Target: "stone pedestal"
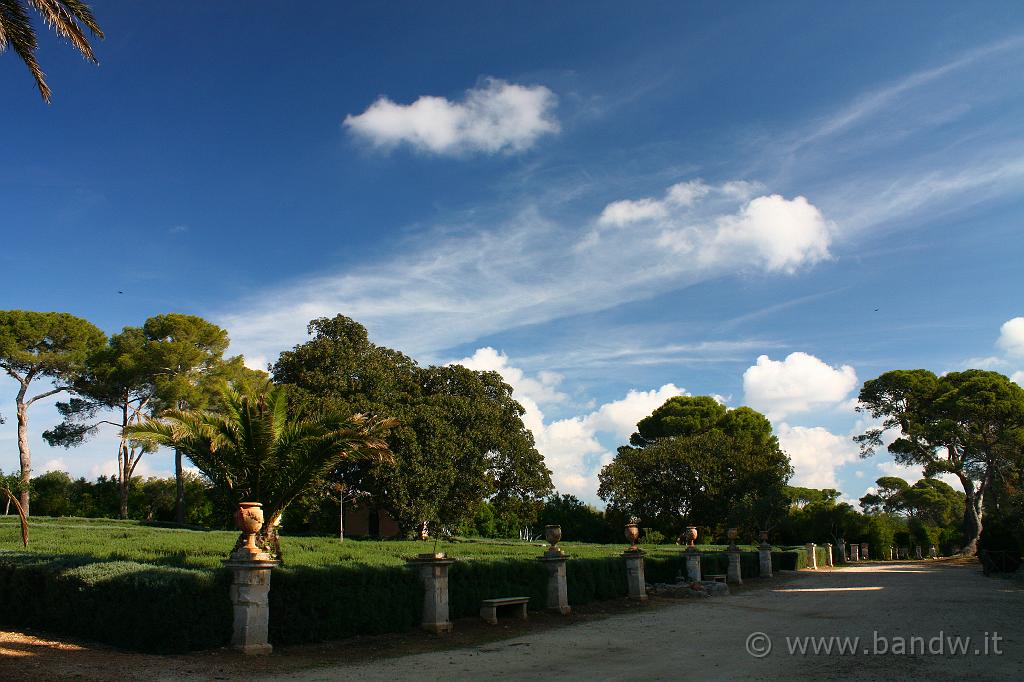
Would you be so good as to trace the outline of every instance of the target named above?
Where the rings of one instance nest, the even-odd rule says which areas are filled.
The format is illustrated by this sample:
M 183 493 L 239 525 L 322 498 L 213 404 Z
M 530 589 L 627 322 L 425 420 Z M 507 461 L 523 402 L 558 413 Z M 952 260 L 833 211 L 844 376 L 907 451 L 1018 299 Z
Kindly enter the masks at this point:
M 936 558 L 938 557 L 937 548 L 933 545 L 932 545 L 929 550 L 929 558 Z
M 918 559 L 923 559 L 922 548 L 920 545 L 916 545 L 918 546 L 915 546 L 915 558 Z
M 567 557 L 560 554 L 546 553 L 537 560 L 544 563 L 548 571 L 547 610 L 565 615 L 571 614 L 571 609 L 568 603 L 567 592 L 566 567 Z
M 847 563 L 848 559 L 848 555 L 846 547 L 845 539 L 839 537 L 837 543 L 838 554 L 837 558 L 839 563 Z
M 268 600 L 271 572 L 280 562 L 260 559 L 237 558 L 233 555 L 232 559 L 224 562 L 225 567 L 232 571 L 233 577 L 230 589 L 230 596 L 233 606 L 233 628 L 231 646 L 245 654 L 257 655 L 271 653 L 272 647 L 268 642 L 269 620 L 269 607 Z
M 689 582 L 700 582 L 702 579 L 701 567 L 700 565 L 701 553 L 693 548 L 689 548 L 682 553 L 685 559 L 687 578 Z
M 726 552 L 728 558 L 727 581 L 728 583 L 742 584 L 741 553 L 739 549 L 731 549 Z
M 626 562 L 628 594 L 630 599 L 641 601 L 646 601 L 648 598 L 646 591 L 646 586 L 644 572 L 644 553 L 641 549 L 634 551 L 627 551 L 622 554 Z
M 454 627 L 450 620 L 448 575 L 450 566 L 454 563 L 454 559 L 431 557 L 421 557 L 408 560 L 409 565 L 417 571 L 424 587 L 424 602 L 421 626 L 425 631 L 436 633 L 450 632 Z
M 859 552 L 860 548 L 858 544 L 855 543 L 850 546 L 850 561 L 855 562 L 859 561 Z
M 762 543 L 758 548 L 759 562 L 759 573 L 761 577 L 769 578 L 773 577 L 771 550 L 771 546 L 766 543 Z
M 817 570 L 816 543 L 806 543 L 805 547 L 807 554 L 807 567 L 813 570 Z
M 861 543 L 860 548 L 860 560 L 869 560 L 869 547 L 868 543 Z
M 828 567 L 834 567 L 833 547 L 832 543 L 826 543 L 826 563 Z

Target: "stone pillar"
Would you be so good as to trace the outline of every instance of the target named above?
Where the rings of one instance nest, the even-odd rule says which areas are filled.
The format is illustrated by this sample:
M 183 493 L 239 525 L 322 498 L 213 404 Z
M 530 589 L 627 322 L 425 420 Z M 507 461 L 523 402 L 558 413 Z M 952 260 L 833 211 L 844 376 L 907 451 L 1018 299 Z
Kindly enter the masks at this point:
M 808 567 L 812 570 L 817 570 L 816 547 L 816 543 L 806 543 L 805 547 L 807 552 L 808 557 L 807 562 Z
M 741 551 L 738 549 L 733 550 L 731 549 L 726 552 L 728 559 L 727 582 L 738 584 L 743 584 L 741 565 Z
M 771 550 L 771 546 L 765 542 L 758 546 L 759 562 L 759 573 L 761 577 L 769 578 L 773 577 Z
M 855 562 L 859 561 L 859 550 L 860 548 L 858 544 L 854 543 L 850 546 L 851 553 L 850 558 L 851 562 Z
M 889 550 L 889 559 L 891 560 L 895 560 L 895 554 L 894 547 L 890 545 Z
M 689 548 L 683 552 L 685 558 L 687 578 L 688 582 L 700 582 L 702 579 L 701 567 L 700 566 L 701 553 L 693 548 Z
M 269 625 L 269 605 L 268 600 L 271 570 L 278 565 L 278 561 L 258 559 L 243 559 L 234 557 L 223 564 L 232 571 L 233 577 L 229 593 L 233 606 L 233 628 L 231 646 L 245 654 L 271 654 L 272 648 L 268 641 Z
M 837 563 L 841 563 L 845 564 L 848 560 L 848 555 L 847 553 L 845 539 L 841 538 L 838 538 L 836 547 L 838 551 Z
M 929 558 L 933 558 L 933 559 L 938 557 L 937 548 L 933 545 L 932 545 L 929 550 Z
M 922 549 L 920 545 L 916 545 L 915 548 L 915 558 L 918 559 L 922 559 L 923 557 L 922 553 Z
M 547 610 L 565 615 L 571 614 L 571 609 L 568 603 L 567 592 L 566 567 L 567 557 L 561 554 L 554 554 L 549 552 L 537 559 L 544 563 L 548 571 Z
M 409 565 L 416 569 L 424 586 L 424 601 L 421 628 L 429 632 L 436 633 L 450 632 L 453 628 L 449 612 L 449 590 L 448 575 L 450 566 L 454 563 L 453 559 L 428 556 L 408 560 Z
M 860 548 L 860 556 L 862 560 L 869 560 L 869 547 L 868 543 L 861 543 Z
M 826 543 L 826 562 L 828 567 L 834 567 L 833 546 L 831 543 Z
M 626 560 L 628 595 L 630 599 L 641 601 L 646 601 L 648 598 L 646 591 L 646 586 L 644 572 L 644 553 L 642 550 L 626 551 L 622 555 Z

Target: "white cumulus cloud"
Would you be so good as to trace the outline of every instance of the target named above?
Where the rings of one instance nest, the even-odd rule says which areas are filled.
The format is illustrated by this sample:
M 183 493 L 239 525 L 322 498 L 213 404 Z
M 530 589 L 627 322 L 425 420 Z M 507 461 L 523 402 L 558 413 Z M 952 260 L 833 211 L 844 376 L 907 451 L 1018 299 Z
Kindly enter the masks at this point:
M 605 403 L 585 414 L 551 421 L 547 420 L 538 402 L 562 402 L 566 397 L 555 389 L 562 377 L 545 371 L 529 377 L 521 368 L 511 365 L 506 355 L 489 347 L 476 349 L 473 355 L 457 362 L 472 369 L 496 371 L 514 388 L 513 396 L 524 408 L 523 422 L 533 433 L 538 450 L 551 470 L 554 483 L 559 492 L 571 494 L 596 503 L 597 475 L 601 468 L 612 460 L 615 452 L 601 443 L 598 436 L 605 436 L 617 444 L 625 443 L 636 427 L 638 421 L 647 416 L 671 397 L 687 394 L 684 390 L 670 383 L 648 391 L 630 390 L 623 398 Z
M 405 143 L 421 151 L 438 154 L 517 152 L 530 148 L 542 134 L 559 132 L 559 125 L 553 113 L 558 99 L 548 88 L 540 85 L 526 86 L 514 84 L 498 79 L 487 79 L 481 86 L 467 91 L 463 100 L 458 102 L 435 96 L 422 96 L 410 104 L 400 104 L 382 96 L 361 114 L 347 116 L 343 123 L 353 134 L 370 142 L 375 146 L 387 149 Z
M 791 426 L 783 422 L 776 428 L 781 448 L 790 455 L 794 470 L 792 485 L 815 488 L 840 488 L 835 474 L 838 467 L 856 461 L 860 454 L 857 446 L 848 435 L 837 435 L 822 427 L 813 427 Z
M 1024 317 L 1016 317 L 1009 320 L 1002 325 L 1000 330 L 1000 334 L 996 345 L 1008 355 L 1016 357 L 1024 357 Z
M 743 375 L 745 403 L 764 413 L 774 421 L 794 413 L 805 412 L 817 407 L 841 404 L 857 384 L 857 377 L 853 367 L 846 365 L 836 368 L 829 365 L 813 355 L 801 352 L 793 352 L 782 361 L 772 360 L 765 354 L 758 357 L 756 364 L 748 368 Z

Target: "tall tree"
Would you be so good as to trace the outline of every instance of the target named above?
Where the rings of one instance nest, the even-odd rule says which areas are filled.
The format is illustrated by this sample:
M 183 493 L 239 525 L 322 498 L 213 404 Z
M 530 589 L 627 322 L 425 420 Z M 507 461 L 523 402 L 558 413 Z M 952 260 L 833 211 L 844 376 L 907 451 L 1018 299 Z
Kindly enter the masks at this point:
M 686 523 L 718 527 L 730 522 L 751 532 L 757 526 L 768 527 L 774 519 L 782 515 L 788 503 L 785 485 L 792 473 L 788 456 L 781 450 L 768 421 L 763 415 L 747 407 L 729 410 L 709 396 L 671 398 L 640 422 L 628 445 L 620 447 L 614 460 L 599 473 L 599 496 L 609 502 L 609 506 L 637 516 L 665 532 L 676 532 Z
M 233 502 L 258 501 L 264 505 L 265 523 L 262 534 L 277 555 L 281 554 L 276 539 L 277 522 L 289 504 L 309 489 L 323 482 L 323 478 L 342 460 L 370 459 L 388 462 L 392 459 L 382 436 L 396 424 L 392 419 L 359 414 L 348 416 L 328 411 L 306 416 L 300 413 L 289 417 L 287 388 L 268 384 L 254 394 L 243 395 L 229 388 L 221 394 L 223 413 L 197 410 L 168 410 L 160 417 L 124 428 L 125 436 L 172 447 L 185 454 L 215 485 L 229 494 Z
M 28 8 L 34 9 L 59 36 L 67 40 L 89 61 L 99 64 L 85 33 L 86 29 L 94 36 L 101 39 L 105 36 L 96 21 L 89 6 L 80 0 L 0 0 L 0 54 L 10 45 L 28 67 L 44 100 L 49 104 L 52 93 L 46 82 L 44 74 L 35 56 L 38 45 L 35 31 L 30 18 Z
M 52 446 L 72 447 L 82 444 L 103 425 L 115 426 L 118 431 L 118 483 L 120 494 L 120 518 L 128 519 L 128 502 L 131 480 L 145 450 L 122 435 L 123 428 L 141 421 L 155 396 L 155 376 L 158 369 L 154 363 L 154 344 L 147 339 L 141 328 L 125 327 L 121 332 L 111 337 L 106 347 L 92 355 L 87 362 L 85 369 L 72 385 L 74 396 L 66 402 L 57 402 L 57 408 L 65 419 L 52 429 L 43 433 L 44 439 Z
M 978 539 L 983 528 L 986 494 L 995 481 L 1010 473 L 1024 450 L 1024 389 L 997 372 L 970 370 L 938 376 L 925 369 L 891 371 L 865 383 L 859 395 L 862 408 L 883 422 L 880 427 L 870 429 L 855 438 L 861 447 L 862 456 L 871 456 L 883 443 L 882 436 L 887 431 L 895 431 L 899 435 L 887 448 L 898 463 L 911 466 L 922 466 L 926 477 L 948 472 L 960 479 L 965 495 L 962 553 L 976 554 Z
M 28 408 L 39 400 L 68 390 L 84 369 L 88 358 L 102 347 L 106 340 L 105 334 L 90 322 L 66 313 L 9 310 L 0 312 L 0 367 L 19 384 L 16 400 L 17 427 L 22 486 L 20 493 L 20 504 L 25 514 L 30 515 L 30 501 L 31 455 L 28 433 Z M 37 379 L 50 380 L 52 387 L 33 396 L 28 395 L 32 382 Z
M 363 325 L 341 315 L 312 321 L 308 327 L 313 339 L 282 354 L 272 370 L 276 381 L 294 386 L 299 405 L 321 405 L 347 413 L 362 412 L 393 415 L 401 423 L 388 434 L 388 443 L 398 465 L 383 467 L 372 463 L 341 465 L 333 475 L 352 489 L 370 492 L 375 503 L 387 507 L 404 531 L 423 530 L 429 520 L 455 526 L 472 517 L 485 498 L 504 508 L 539 507 L 540 500 L 551 491 L 550 474 L 534 444 L 532 435 L 522 422 L 523 408 L 513 399 L 512 390 L 495 372 L 476 372 L 460 366 L 422 367 L 400 352 L 372 344 Z
M 152 413 L 157 414 L 167 409 L 188 410 L 200 410 L 208 407 L 217 400 L 219 387 L 226 380 L 245 370 L 240 356 L 225 362 L 223 356 L 229 344 L 227 331 L 197 316 L 175 313 L 151 317 L 143 324 L 143 332 L 147 340 L 153 344 L 154 398 L 150 403 Z M 182 525 L 185 521 L 184 490 L 182 453 L 175 449 L 176 507 L 176 521 Z

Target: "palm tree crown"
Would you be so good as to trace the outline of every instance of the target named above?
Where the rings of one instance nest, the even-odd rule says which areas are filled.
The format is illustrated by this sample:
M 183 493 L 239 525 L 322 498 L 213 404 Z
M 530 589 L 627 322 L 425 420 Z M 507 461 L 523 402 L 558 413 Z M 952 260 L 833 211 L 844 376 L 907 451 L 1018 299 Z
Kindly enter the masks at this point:
M 35 56 L 38 45 L 36 35 L 29 17 L 28 7 L 32 7 L 58 35 L 68 40 L 89 61 L 99 64 L 85 33 L 86 27 L 94 36 L 102 39 L 104 35 L 94 18 L 90 7 L 80 0 L 0 0 L 0 52 L 4 52 L 9 44 L 29 68 L 44 101 L 50 102 L 52 93 L 45 80 L 45 76 Z
M 124 434 L 134 440 L 146 441 L 179 449 L 218 487 L 230 491 L 236 502 L 257 501 L 263 504 L 266 528 L 272 530 L 285 507 L 319 481 L 344 459 L 392 459 L 383 435 L 398 422 L 359 414 L 347 417 L 332 412 L 309 417 L 289 416 L 286 388 L 268 383 L 252 394 L 242 395 L 228 386 L 222 393 L 223 412 L 188 410 L 168 410 L 158 419 L 150 419 L 124 429 Z

